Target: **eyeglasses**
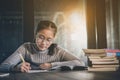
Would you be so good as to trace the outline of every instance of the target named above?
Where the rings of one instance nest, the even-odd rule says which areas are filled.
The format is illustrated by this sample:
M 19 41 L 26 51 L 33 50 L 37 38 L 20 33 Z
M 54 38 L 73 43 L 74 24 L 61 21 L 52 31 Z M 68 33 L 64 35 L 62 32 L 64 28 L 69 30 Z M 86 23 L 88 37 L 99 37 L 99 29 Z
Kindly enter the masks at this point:
M 51 38 L 45 38 L 45 36 L 43 35 L 37 35 L 37 37 L 36 37 L 38 40 L 38 42 L 43 42 L 44 41 L 48 44 L 52 43 L 53 41 L 53 39 Z

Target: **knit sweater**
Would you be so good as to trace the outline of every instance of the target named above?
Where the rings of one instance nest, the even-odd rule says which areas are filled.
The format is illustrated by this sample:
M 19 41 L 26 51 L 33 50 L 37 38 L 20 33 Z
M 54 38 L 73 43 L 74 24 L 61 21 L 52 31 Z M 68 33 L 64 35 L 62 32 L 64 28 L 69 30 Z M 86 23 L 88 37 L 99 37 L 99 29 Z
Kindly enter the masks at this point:
M 64 49 L 59 46 L 57 46 L 53 47 L 53 50 L 52 55 L 49 54 L 50 50 L 50 48 L 46 49 L 48 50 L 40 51 L 37 47 L 35 43 L 33 43 L 28 42 L 23 44 L 16 50 L 16 51 L 3 62 L 0 66 L 0 71 L 4 72 L 15 71 L 19 71 L 20 69 L 21 63 L 22 61 L 19 54 L 23 54 L 22 55 L 25 60 L 25 61 L 30 63 L 32 68 L 35 69 L 33 68 L 37 69 L 41 69 L 39 67 L 40 64 L 45 63 L 51 63 L 52 65 L 52 69 L 53 67 L 62 66 L 84 66 L 84 63 L 78 58 L 72 54 L 68 52 L 68 51 Z

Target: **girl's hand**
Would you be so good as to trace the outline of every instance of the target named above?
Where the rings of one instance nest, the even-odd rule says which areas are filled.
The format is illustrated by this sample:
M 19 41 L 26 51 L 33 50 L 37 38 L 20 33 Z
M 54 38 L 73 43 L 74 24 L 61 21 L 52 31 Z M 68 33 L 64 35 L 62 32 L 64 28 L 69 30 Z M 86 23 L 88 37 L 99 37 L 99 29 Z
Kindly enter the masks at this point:
M 31 64 L 27 62 L 23 62 L 20 68 L 20 71 L 23 72 L 27 72 L 31 69 L 30 65 Z
M 40 65 L 40 68 L 43 69 L 49 69 L 53 66 L 52 65 L 51 63 L 44 63 Z

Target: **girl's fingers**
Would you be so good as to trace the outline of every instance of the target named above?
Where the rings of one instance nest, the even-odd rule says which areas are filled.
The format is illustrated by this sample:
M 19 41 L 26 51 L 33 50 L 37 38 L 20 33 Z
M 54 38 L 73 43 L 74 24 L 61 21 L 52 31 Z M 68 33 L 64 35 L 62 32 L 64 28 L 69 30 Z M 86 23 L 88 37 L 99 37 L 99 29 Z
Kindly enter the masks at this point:
M 21 72 L 28 72 L 31 68 L 29 63 L 26 62 L 22 64 L 21 68 Z

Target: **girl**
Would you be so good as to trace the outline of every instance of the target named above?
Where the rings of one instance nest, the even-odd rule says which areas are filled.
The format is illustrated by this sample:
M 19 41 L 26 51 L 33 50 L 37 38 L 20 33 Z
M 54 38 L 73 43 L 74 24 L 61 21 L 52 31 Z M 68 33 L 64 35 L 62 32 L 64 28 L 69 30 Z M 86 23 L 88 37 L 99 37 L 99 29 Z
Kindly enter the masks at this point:
M 84 66 L 84 63 L 81 61 L 76 57 L 60 47 L 56 44 L 53 43 L 53 41 L 57 32 L 57 28 L 55 24 L 53 22 L 49 21 L 40 21 L 40 22 L 37 27 L 36 29 L 35 38 L 35 43 L 32 43 L 28 42 L 23 44 L 9 57 L 0 65 L 0 71 L 5 72 L 16 71 L 27 72 L 31 69 L 41 69 L 48 70 L 55 67 L 62 66 Z M 28 36 L 30 36 L 29 34 Z M 23 60 L 22 58 L 23 56 Z

